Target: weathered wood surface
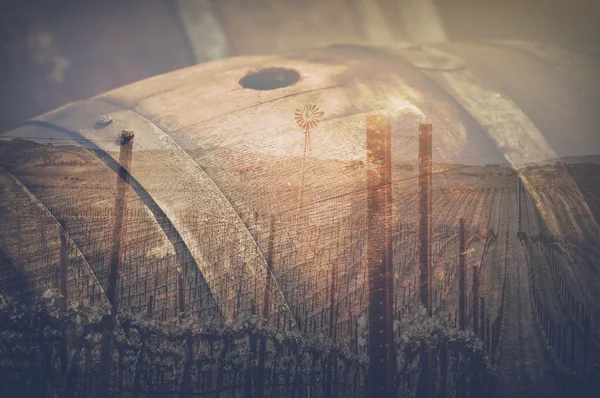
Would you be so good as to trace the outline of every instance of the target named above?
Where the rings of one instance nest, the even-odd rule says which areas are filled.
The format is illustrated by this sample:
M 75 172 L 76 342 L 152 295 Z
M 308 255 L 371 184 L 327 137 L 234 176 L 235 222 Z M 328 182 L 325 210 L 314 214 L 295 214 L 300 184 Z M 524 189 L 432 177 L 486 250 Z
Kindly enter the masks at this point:
M 0 76 L 3 110 L 0 114 L 0 130 L 4 131 L 29 118 L 76 100 L 80 100 L 138 80 L 198 63 L 240 54 L 268 54 L 340 43 L 391 44 L 390 39 L 407 40 L 397 5 L 393 2 L 367 2 L 366 13 L 360 6 L 364 1 L 283 1 L 139 0 L 128 1 L 110 0 L 98 2 L 78 2 L 67 0 L 48 2 L 30 0 L 0 4 L 0 57 L 3 67 Z
M 158 208 L 175 230 L 189 252 L 206 279 L 218 278 L 217 259 L 206 260 L 206 250 L 224 253 L 237 246 L 257 252 L 244 254 L 243 266 L 249 267 L 245 273 L 264 268 L 266 220 L 274 214 L 281 225 L 276 229 L 296 236 L 299 219 L 312 220 L 306 228 L 335 227 L 350 221 L 360 222 L 365 199 L 356 193 L 365 187 L 363 164 L 366 159 L 365 122 L 366 114 L 386 112 L 392 116 L 392 161 L 399 165 L 417 162 L 417 125 L 422 122 L 432 123 L 434 172 L 460 164 L 507 163 L 515 167 L 560 156 L 587 154 L 590 148 L 600 148 L 594 129 L 600 116 L 590 111 L 600 100 L 596 85 L 583 85 L 581 75 L 593 82 L 599 75 L 593 55 L 574 55 L 558 49 L 511 43 L 441 45 L 436 48 L 409 46 L 388 50 L 359 47 L 335 47 L 282 56 L 246 56 L 210 63 L 151 78 L 105 94 L 93 100 L 64 107 L 36 119 L 50 127 L 43 134 L 25 126 L 7 135 L 29 137 L 58 135 L 80 145 L 108 154 L 108 172 L 117 158 L 115 141 L 123 128 L 136 130 L 132 171 L 143 208 Z M 304 134 L 292 119 L 295 108 L 313 103 L 326 113 L 313 132 L 305 183 L 301 175 Z M 269 68 L 284 68 L 299 72 L 299 81 L 282 82 L 281 89 L 257 90 L 242 87 L 239 80 L 247 74 Z M 52 186 L 67 169 L 38 169 L 17 159 L 12 166 L 31 184 Z M 218 234 L 225 239 L 215 247 L 206 248 L 205 235 L 195 236 L 197 226 L 186 219 L 191 213 L 206 225 L 204 233 L 209 233 L 212 225 L 223 227 Z M 569 200 L 579 203 L 577 211 L 590 217 L 584 229 L 593 233 L 598 225 L 579 194 Z M 315 241 L 294 237 L 291 243 L 304 256 L 314 257 Z M 578 190 L 566 172 L 553 182 L 559 187 Z M 535 101 L 533 91 L 545 86 L 552 94 L 547 101 Z M 571 67 L 547 63 L 549 57 L 573 60 Z M 307 205 L 297 210 L 296 196 L 305 187 Z M 415 178 L 413 172 L 396 170 L 394 180 Z M 96 124 L 100 117 L 111 117 L 112 123 L 105 127 Z M 402 210 L 404 222 L 413 220 L 417 213 Z M 576 139 L 566 138 L 564 132 L 573 130 L 572 125 L 577 125 Z M 567 107 L 578 115 L 577 123 L 566 114 Z M 414 193 L 414 187 L 407 183 L 400 189 Z M 111 186 L 111 182 L 96 181 L 96 186 Z M 395 218 L 400 214 L 401 204 L 395 204 Z M 69 206 L 78 209 L 77 198 Z M 248 258 L 256 255 L 257 266 Z M 498 119 L 501 110 L 506 117 Z
M 441 46 L 442 52 L 408 47 L 389 51 L 355 47 L 315 50 L 297 55 L 240 57 L 193 67 L 142 81 L 100 96 L 97 111 L 81 113 L 71 106 L 41 117 L 43 121 L 75 131 L 93 127 L 94 118 L 126 108 L 140 115 L 157 131 L 163 131 L 181 151 L 186 153 L 211 176 L 217 186 L 227 186 L 239 179 L 245 191 L 254 189 L 244 181 L 258 176 L 261 189 L 269 183 L 268 169 L 243 175 L 242 170 L 252 170 L 259 154 L 281 163 L 293 186 L 298 183 L 291 177 L 298 173 L 297 161 L 302 155 L 304 136 L 291 116 L 298 106 L 313 103 L 325 111 L 325 116 L 312 135 L 312 155 L 315 159 L 346 162 L 365 159 L 364 114 L 385 111 L 394 115 L 394 161 L 411 162 L 416 160 L 415 126 L 420 122 L 431 122 L 436 132 L 433 148 L 435 163 L 479 164 L 508 162 L 520 164 L 567 155 L 586 155 L 589 148 L 600 147 L 594 128 L 599 124 L 598 115 L 592 111 L 600 106 L 594 56 L 578 55 L 563 52 L 553 58 L 580 60 L 568 68 L 542 58 L 544 48 L 536 47 L 531 52 L 521 44 L 499 43 L 495 44 L 457 44 Z M 288 68 L 299 72 L 301 80 L 286 87 L 266 91 L 247 89 L 240 86 L 239 80 L 248 73 L 268 67 Z M 325 185 L 338 180 L 337 171 L 330 176 L 322 173 L 315 185 Z M 500 99 L 509 107 L 502 126 L 497 119 Z M 536 91 L 546 89 L 550 94 L 547 101 L 536 101 Z M 156 143 L 142 151 L 165 149 Z M 564 134 L 576 125 L 578 134 Z M 511 125 L 525 127 L 518 134 Z M 555 54 L 560 50 L 550 49 L 546 53 Z M 118 128 L 109 127 L 107 131 L 117 132 Z M 161 159 L 166 165 L 175 160 Z
M 456 228 L 459 218 L 467 218 L 469 239 L 479 238 L 471 247 L 478 257 L 466 260 L 483 262 L 482 292 L 499 285 L 499 270 L 511 273 L 501 294 L 486 294 L 487 316 L 499 313 L 499 300 L 508 310 L 501 327 L 499 368 L 503 375 L 502 393 L 509 396 L 525 384 L 552 393 L 555 387 L 545 382 L 551 372 L 543 341 L 537 337 L 537 325 L 526 286 L 525 255 L 519 241 L 510 198 L 516 184 L 515 171 L 525 173 L 531 162 L 554 163 L 558 157 L 587 155 L 598 151 L 600 116 L 591 110 L 600 106 L 599 64 L 593 52 L 573 54 L 563 50 L 520 43 L 461 43 L 430 46 L 400 46 L 392 49 L 351 46 L 338 46 L 276 56 L 246 56 L 194 66 L 146 80 L 46 113 L 3 136 L 12 141 L 0 140 L 0 164 L 19 182 L 2 184 L 2 208 L 17 227 L 22 217 L 31 225 L 38 217 L 14 205 L 17 187 L 24 187 L 57 219 L 67 219 L 66 230 L 102 286 L 106 284 L 105 263 L 93 244 L 105 238 L 111 223 L 94 226 L 90 215 L 112 205 L 121 130 L 135 131 L 127 205 L 138 212 L 127 218 L 119 306 L 141 314 L 149 297 L 166 319 L 185 313 L 197 314 L 203 319 L 234 321 L 240 313 L 269 313 L 269 324 L 323 331 L 341 322 L 357 322 L 352 314 L 365 314 L 368 299 L 362 295 L 367 280 L 365 238 L 369 210 L 365 193 L 368 156 L 366 120 L 368 115 L 386 114 L 391 117 L 392 204 L 391 215 L 396 233 L 406 223 L 403 247 L 392 255 L 399 281 L 405 286 L 416 277 L 416 265 L 403 251 L 411 252 L 418 215 L 416 167 L 418 123 L 433 124 L 433 220 L 442 230 Z M 546 231 L 553 235 L 568 227 L 575 235 L 598 236 L 597 212 L 592 214 L 575 182 L 559 163 L 550 176 L 521 174 Z M 310 131 L 311 149 L 304 153 L 306 132 L 295 123 L 294 110 L 311 103 L 324 112 L 319 124 Z M 334 300 L 343 306 L 327 326 L 325 311 L 317 306 L 326 301 L 333 264 L 339 264 Z M 434 284 L 440 284 L 456 256 L 455 247 L 436 249 Z M 12 248 L 4 252 L 14 264 L 22 261 L 18 243 L 5 228 L 0 235 Z M 548 199 L 551 195 L 540 188 L 567 192 L 568 212 Z M 490 189 L 500 193 L 489 205 L 476 205 L 473 197 L 486 196 Z M 358 340 L 357 331 L 340 334 L 338 341 L 350 344 Z M 541 365 L 516 371 L 511 363 L 536 361 Z M 32 228 L 24 238 L 35 243 L 41 240 L 39 229 Z M 512 349 L 508 343 L 527 340 L 529 348 Z M 444 245 L 442 233 L 432 234 L 433 245 Z M 139 280 L 149 280 L 161 289 L 139 286 Z M 48 284 L 31 288 L 38 296 Z M 491 170 L 499 170 L 497 177 L 486 179 Z M 80 294 L 97 284 L 86 282 Z M 519 373 L 519 384 L 508 382 Z M 272 295 L 264 290 L 272 280 Z M 535 98 L 542 88 L 549 94 Z M 266 253 L 273 254 L 268 268 Z

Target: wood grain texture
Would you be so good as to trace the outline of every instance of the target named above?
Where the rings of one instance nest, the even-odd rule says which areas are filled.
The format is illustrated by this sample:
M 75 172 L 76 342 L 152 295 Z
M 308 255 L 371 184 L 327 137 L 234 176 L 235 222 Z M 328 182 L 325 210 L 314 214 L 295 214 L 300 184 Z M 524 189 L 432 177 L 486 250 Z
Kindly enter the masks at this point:
M 340 230 L 341 241 L 352 242 L 353 226 L 363 228 L 365 210 L 366 116 L 383 112 L 391 116 L 392 170 L 394 198 L 392 214 L 406 222 L 417 222 L 418 213 L 415 200 L 418 124 L 432 123 L 434 186 L 460 191 L 493 188 L 495 183 L 477 177 L 485 165 L 515 161 L 513 154 L 563 155 L 551 140 L 554 102 L 544 101 L 531 108 L 531 120 L 514 101 L 528 101 L 517 90 L 502 83 L 511 73 L 536 76 L 530 83 L 542 86 L 544 79 L 557 79 L 565 73 L 564 84 L 547 82 L 560 103 L 567 104 L 579 82 L 567 80 L 568 71 L 540 73 L 542 65 L 499 44 L 446 44 L 432 47 L 402 47 L 387 50 L 356 46 L 338 46 L 276 56 L 243 56 L 195 66 L 141 81 L 99 96 L 91 102 L 73 104 L 39 117 L 34 123 L 45 123 L 83 136 L 115 160 L 117 147 L 114 143 L 123 128 L 136 131 L 132 172 L 140 188 L 141 208 L 157 206 L 182 239 L 210 285 L 228 278 L 234 271 L 263 281 L 268 232 L 273 216 L 280 239 L 273 272 L 282 283 L 292 277 L 310 281 L 313 270 L 287 269 L 285 264 L 311 263 L 327 265 L 338 249 L 321 231 L 325 229 Z M 18 172 L 34 176 L 30 183 L 62 186 L 63 165 L 73 158 L 72 150 L 58 146 L 56 166 L 41 169 L 35 159 L 50 150 L 40 146 L 20 161 L 18 156 L 9 158 Z M 301 79 L 278 89 L 258 90 L 241 87 L 240 79 L 250 73 L 271 68 L 295 69 Z M 294 111 L 299 107 L 313 104 L 325 113 L 320 122 L 311 132 L 312 150 L 305 160 L 303 153 L 305 133 L 294 121 Z M 115 180 L 98 172 L 101 197 L 110 197 Z M 577 191 L 566 173 L 550 182 L 555 186 Z M 590 121 L 577 131 L 585 144 L 594 137 Z M 89 206 L 85 195 L 73 198 L 73 208 Z M 101 115 L 114 120 L 104 128 L 97 128 L 96 121 Z M 359 256 L 348 258 L 348 267 L 357 267 L 365 259 Z M 231 292 L 214 289 L 224 301 L 232 302 Z M 578 230 L 594 231 L 594 219 L 588 216 L 585 227 Z M 260 289 L 244 286 L 249 296 L 260 297 Z M 465 164 L 479 171 L 460 175 Z M 111 202 L 102 198 L 90 207 L 102 207 Z M 239 246 L 244 248 L 243 259 L 232 255 Z M 297 198 L 303 188 L 306 198 L 299 208 Z M 26 125 L 15 133 L 30 138 Z M 282 311 L 289 305 L 287 296 L 280 300 Z M 501 70 L 501 62 L 509 62 L 513 69 Z M 551 211 L 546 214 L 553 225 L 558 223 Z M 488 223 L 485 218 L 479 227 L 486 233 Z M 302 163 L 306 162 L 306 179 L 302 178 Z M 506 177 L 502 184 L 514 183 L 514 177 Z M 574 195 L 570 201 L 585 209 Z M 352 270 L 364 277 L 363 269 Z M 585 74 L 598 74 L 585 68 Z M 488 76 L 487 69 L 497 72 Z

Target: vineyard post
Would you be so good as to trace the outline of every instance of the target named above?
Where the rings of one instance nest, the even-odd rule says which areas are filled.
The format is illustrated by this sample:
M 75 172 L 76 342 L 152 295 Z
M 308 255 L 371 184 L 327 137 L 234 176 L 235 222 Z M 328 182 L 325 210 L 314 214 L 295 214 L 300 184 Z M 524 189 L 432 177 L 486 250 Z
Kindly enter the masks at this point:
M 391 215 L 391 126 L 389 116 L 379 115 L 366 115 L 367 181 L 367 248 L 368 272 L 369 364 L 369 394 L 370 398 L 391 396 L 393 389 L 394 366 L 395 362 L 393 338 L 393 319 L 391 315 L 393 296 L 393 282 L 391 248 L 391 223 L 389 219 Z
M 473 312 L 472 310 L 473 320 L 473 331 L 476 336 L 479 333 L 478 314 L 478 303 L 479 287 L 478 278 L 479 280 L 478 267 L 473 265 L 472 270 L 473 268 L 472 295 L 472 306 Z M 482 322 L 483 320 L 483 308 L 482 310 Z M 483 334 L 483 327 L 482 329 L 482 336 Z
M 185 340 L 185 355 L 180 384 L 180 397 L 184 398 L 188 396 L 188 390 L 190 389 L 191 373 L 191 366 L 192 366 L 194 350 L 193 351 L 194 341 L 193 336 L 191 331 L 188 331 Z M 178 299 L 179 315 L 182 319 L 187 317 L 187 312 L 185 311 L 184 290 L 184 282 L 181 268 L 179 269 L 177 274 Z
M 151 319 L 153 315 L 153 297 L 151 294 L 148 299 L 147 308 L 147 315 L 146 313 L 147 318 Z
M 491 344 L 492 358 L 496 357 L 495 356 L 496 348 L 495 344 L 497 338 L 496 336 L 497 330 L 497 326 L 498 318 L 494 319 L 494 320 L 492 324 L 491 331 Z
M 419 283 L 421 301 L 430 316 L 432 315 L 431 296 L 431 238 L 431 216 L 430 212 L 431 204 L 431 183 L 432 161 L 432 124 L 419 124 L 419 169 L 418 173 L 419 177 L 419 241 L 418 252 L 420 276 L 420 285 Z
M 486 338 L 486 327 L 485 320 L 486 322 L 485 303 L 485 297 L 481 297 L 480 300 L 480 305 L 481 309 L 480 313 L 481 323 L 480 321 L 481 327 L 481 339 L 484 344 L 484 350 L 486 350 L 487 345 L 489 338 Z M 478 304 L 474 303 L 474 308 L 476 308 Z
M 59 221 L 60 228 L 59 232 L 61 244 L 60 251 L 60 273 L 59 271 L 60 292 L 62 296 L 61 306 L 62 310 L 66 312 L 68 308 L 67 274 L 68 270 L 68 246 L 66 237 L 65 224 L 64 219 Z M 61 326 L 61 331 L 63 335 L 63 339 L 61 339 L 60 350 L 60 354 L 61 374 L 65 375 L 67 374 L 68 360 L 69 355 L 68 354 L 67 342 L 69 337 L 68 334 L 68 329 L 64 323 Z
M 334 324 L 335 316 L 335 293 L 336 287 L 337 265 L 337 261 L 333 261 L 331 275 L 330 292 L 329 305 L 330 309 L 329 316 L 329 337 L 333 343 L 335 341 L 335 328 Z M 333 356 L 332 351 L 330 351 L 327 360 L 327 373 L 326 396 L 332 396 L 333 376 Z
M 178 302 L 179 312 L 183 318 L 184 317 L 186 316 L 185 305 L 185 299 L 184 292 L 185 286 L 183 278 L 183 274 L 181 269 L 179 269 L 177 273 L 177 277 L 178 297 Z
M 271 227 L 268 244 L 267 260 L 266 281 L 263 303 L 263 309 L 262 314 L 264 327 L 266 327 L 269 318 L 271 286 L 272 282 L 271 277 L 274 245 L 275 223 L 274 216 L 271 220 Z M 255 397 L 264 397 L 265 372 L 266 360 L 266 347 L 267 341 L 265 336 L 265 332 L 261 332 L 259 342 L 260 343 L 259 350 L 258 364 L 257 379 L 255 383 Z
M 100 358 L 97 396 L 101 398 L 109 396 L 110 376 L 111 363 L 112 329 L 114 326 L 117 309 L 117 300 L 116 302 L 117 290 L 118 274 L 122 253 L 122 244 L 124 232 L 124 226 L 123 217 L 126 211 L 126 195 L 131 166 L 131 160 L 133 140 L 133 131 L 123 130 L 120 136 L 120 150 L 116 194 L 114 206 L 114 215 L 112 227 L 111 255 L 110 260 L 107 291 L 107 297 L 112 307 L 111 317 L 108 320 L 108 330 L 104 330 L 101 345 L 101 353 Z
M 395 384 L 394 377 L 396 370 L 396 356 L 393 325 L 394 325 L 394 300 L 395 294 L 394 283 L 393 254 L 393 235 L 392 231 L 393 221 L 392 207 L 393 201 L 392 176 L 392 167 L 391 148 L 392 144 L 391 133 L 391 124 L 388 119 L 388 128 L 385 135 L 384 148 L 384 152 L 385 156 L 384 161 L 385 182 L 384 186 L 385 198 L 384 202 L 385 206 L 385 235 L 386 253 L 385 257 L 386 275 L 386 339 L 388 370 L 388 377 L 387 381 L 389 394 L 393 397 Z
M 573 321 L 571 321 L 570 335 L 570 339 L 571 363 L 571 369 L 575 369 L 575 326 Z
M 459 315 L 459 326 L 461 330 L 465 330 L 465 261 L 465 222 L 462 217 L 459 222 Z
M 561 348 L 562 356 L 562 361 L 565 366 L 567 366 L 567 329 L 566 325 L 561 325 L 562 331 L 562 344 Z
M 558 360 L 560 363 L 562 360 L 562 325 L 558 323 L 557 328 L 557 340 L 556 349 Z
M 463 217 L 459 221 L 459 262 L 458 266 L 459 280 L 459 289 L 458 322 L 460 330 L 464 330 L 466 326 L 466 310 L 465 277 L 465 221 Z M 456 396 L 460 397 L 468 395 L 467 376 L 467 368 L 459 370 L 456 388 Z M 457 353 L 457 360 L 461 355 Z M 475 390 L 477 387 L 477 383 L 474 384 Z M 476 371 L 477 370 L 471 370 L 471 372 Z
M 117 308 L 117 303 L 116 299 L 117 293 L 117 285 L 119 269 L 122 255 L 122 245 L 125 227 L 124 222 L 124 217 L 127 207 L 126 195 L 131 166 L 131 159 L 134 133 L 123 129 L 120 136 L 120 146 L 119 161 L 116 193 L 114 205 L 114 216 L 112 224 L 111 239 L 111 250 L 107 291 L 107 297 L 113 308 L 113 314 L 116 314 Z
M 517 176 L 517 189 L 518 209 L 518 233 L 522 232 L 522 216 L 521 212 L 522 188 L 522 182 L 520 176 Z
M 60 292 L 62 296 L 62 307 L 63 311 L 66 311 L 68 307 L 68 288 L 67 284 L 68 266 L 68 246 L 66 236 L 65 222 L 62 218 L 59 222 L 60 226 L 60 232 L 59 230 L 61 244 L 60 255 L 60 273 L 59 271 Z
M 588 366 L 589 336 L 589 325 L 590 325 L 588 316 L 582 315 L 583 330 L 583 369 L 583 375 L 584 385 L 587 381 L 588 374 L 587 370 Z
M 253 369 L 253 364 L 256 357 L 257 347 L 257 341 L 256 336 L 254 330 L 250 330 L 248 334 L 249 342 L 249 356 L 248 360 L 246 364 L 245 387 L 245 391 L 244 398 L 252 398 L 252 379 L 255 372 Z M 255 303 L 254 299 L 250 299 L 250 312 L 253 317 L 256 312 L 255 307 Z
M 490 349 L 491 349 L 491 344 L 490 340 L 491 338 L 490 333 L 491 335 L 490 326 L 490 320 L 489 315 L 486 319 L 485 325 L 486 333 L 485 340 L 486 338 L 486 351 Z
M 440 392 L 439 397 L 443 397 L 443 398 L 447 397 L 447 390 L 448 368 L 448 342 L 443 342 L 440 348 Z
M 419 290 L 421 302 L 427 312 L 428 316 L 432 316 L 432 290 L 431 279 L 432 275 L 431 262 L 432 249 L 431 244 L 431 197 L 432 157 L 432 124 L 419 124 L 419 168 L 418 173 L 419 227 L 418 231 L 419 239 L 418 251 L 419 267 Z M 432 391 L 430 368 L 431 356 L 429 350 L 425 349 L 421 355 L 421 374 L 417 391 L 417 395 L 421 397 L 426 397 L 431 395 Z
M 17 228 L 16 234 L 17 240 L 17 242 L 23 242 L 23 240 L 21 234 L 22 227 L 21 222 L 17 222 L 16 224 Z M 17 244 L 17 252 L 20 259 L 20 255 L 21 257 L 22 244 Z

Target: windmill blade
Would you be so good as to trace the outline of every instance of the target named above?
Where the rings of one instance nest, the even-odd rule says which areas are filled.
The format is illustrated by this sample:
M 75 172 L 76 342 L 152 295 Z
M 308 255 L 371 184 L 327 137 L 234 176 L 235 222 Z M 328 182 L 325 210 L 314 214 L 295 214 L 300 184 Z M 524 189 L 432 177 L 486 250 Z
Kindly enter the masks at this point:
M 299 189 L 298 202 L 298 209 L 300 209 L 302 205 L 302 201 L 304 193 L 306 163 L 306 159 L 311 153 L 311 146 L 310 131 L 319 123 L 320 119 L 324 114 L 324 112 L 319 110 L 315 105 L 311 104 L 310 105 L 297 108 L 294 113 L 294 118 L 298 126 L 304 130 L 305 137 L 305 141 L 301 172 L 301 181 Z

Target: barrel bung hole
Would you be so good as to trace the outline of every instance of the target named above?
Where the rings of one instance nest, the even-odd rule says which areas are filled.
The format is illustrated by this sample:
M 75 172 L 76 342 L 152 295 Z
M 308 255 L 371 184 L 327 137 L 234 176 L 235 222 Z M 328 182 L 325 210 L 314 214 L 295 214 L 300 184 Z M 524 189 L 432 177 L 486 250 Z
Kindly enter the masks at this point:
M 247 75 L 240 79 L 239 84 L 244 88 L 263 91 L 268 90 L 272 90 L 290 86 L 296 83 L 300 80 L 300 75 L 296 70 L 284 68 L 266 68 L 258 71 L 248 73 Z

